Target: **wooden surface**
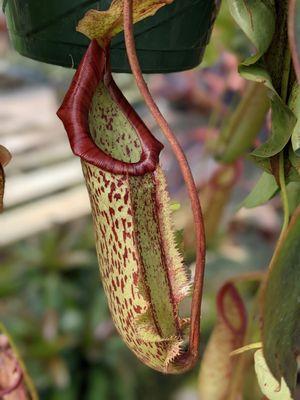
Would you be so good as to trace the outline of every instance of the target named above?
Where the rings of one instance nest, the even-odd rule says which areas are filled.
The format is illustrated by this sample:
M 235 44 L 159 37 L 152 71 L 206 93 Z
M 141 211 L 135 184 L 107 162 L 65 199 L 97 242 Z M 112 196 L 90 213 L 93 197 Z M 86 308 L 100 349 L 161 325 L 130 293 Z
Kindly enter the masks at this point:
M 11 151 L 13 158 L 6 170 L 6 187 L 4 200 L 5 210 L 0 216 L 0 246 L 8 245 L 46 230 L 57 224 L 63 224 L 89 214 L 90 210 L 89 201 L 83 180 L 79 159 L 73 156 L 63 128 L 56 115 L 58 104 L 54 91 L 48 87 L 35 87 L 19 89 L 6 94 L 1 92 L 0 99 L 0 142 Z

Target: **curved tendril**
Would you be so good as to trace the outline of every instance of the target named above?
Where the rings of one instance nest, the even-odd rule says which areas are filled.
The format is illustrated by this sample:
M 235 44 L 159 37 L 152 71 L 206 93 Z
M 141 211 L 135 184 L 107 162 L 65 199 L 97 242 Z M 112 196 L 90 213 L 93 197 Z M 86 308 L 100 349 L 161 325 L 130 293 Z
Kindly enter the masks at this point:
M 178 161 L 188 192 L 193 213 L 196 238 L 196 262 L 193 294 L 191 312 L 191 326 L 189 340 L 189 347 L 188 352 L 183 356 L 186 367 L 191 367 L 197 360 L 199 352 L 200 324 L 201 309 L 205 264 L 205 237 L 204 224 L 199 197 L 194 179 L 185 155 L 177 139 L 156 104 L 151 94 L 143 77 L 136 51 L 133 30 L 133 13 L 132 0 L 124 0 L 124 28 L 126 49 L 130 65 L 138 87 L 150 111 L 169 143 Z

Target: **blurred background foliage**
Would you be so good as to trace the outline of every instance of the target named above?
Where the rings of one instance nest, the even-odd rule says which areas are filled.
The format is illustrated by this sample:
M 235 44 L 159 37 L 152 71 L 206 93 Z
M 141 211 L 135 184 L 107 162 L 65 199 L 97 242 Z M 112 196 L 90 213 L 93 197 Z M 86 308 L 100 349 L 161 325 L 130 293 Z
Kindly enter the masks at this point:
M 130 353 L 116 333 L 111 321 L 100 282 L 90 218 L 83 218 L 64 226 L 59 225 L 46 232 L 1 249 L 0 264 L 0 318 L 9 331 L 21 353 L 43 400 L 68 400 L 83 399 L 87 400 L 110 399 L 120 400 L 151 399 L 197 399 L 196 388 L 197 368 L 187 375 L 179 376 L 164 376 L 145 367 Z M 202 350 L 215 322 L 215 295 L 222 281 L 235 274 L 265 267 L 270 257 L 279 226 L 276 222 L 277 210 L 276 200 L 268 206 L 270 215 L 276 220 L 270 228 L 264 225 L 262 213 L 232 220 L 239 203 L 249 190 L 258 173 L 252 164 L 246 162 L 242 181 L 249 184 L 237 184 L 227 208 L 227 217 L 217 238 L 208 253 L 206 287 L 203 307 L 202 330 Z M 234 54 L 239 61 L 250 52 L 249 43 L 233 22 L 224 1 L 202 67 L 216 70 L 224 54 Z M 72 74 L 70 71 L 24 59 L 10 50 L 6 55 L 4 63 L 16 77 L 25 74 L 32 83 L 41 80 L 56 89 L 57 97 L 61 98 Z M 214 129 L 214 108 L 204 112 L 200 108 L 195 112 L 203 122 L 201 129 Z M 194 260 L 194 247 L 185 246 L 185 257 L 191 267 Z M 225 105 L 233 106 L 239 96 L 222 98 Z M 179 113 L 177 105 L 166 99 L 174 113 Z M 199 153 L 193 153 L 193 164 L 198 162 Z M 183 234 L 179 232 L 177 237 L 182 239 Z M 218 77 L 223 77 L 221 69 Z M 252 291 L 251 284 L 247 290 Z

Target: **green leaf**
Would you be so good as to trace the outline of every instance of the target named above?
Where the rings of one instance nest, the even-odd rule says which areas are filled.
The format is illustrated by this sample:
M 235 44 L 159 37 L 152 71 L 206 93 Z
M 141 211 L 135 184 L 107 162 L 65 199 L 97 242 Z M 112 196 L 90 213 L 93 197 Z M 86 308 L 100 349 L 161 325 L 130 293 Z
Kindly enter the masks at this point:
M 298 208 L 283 239 L 280 241 L 270 267 L 269 275 L 265 291 L 265 300 L 263 314 L 263 341 L 264 355 L 269 368 L 273 375 L 280 382 L 283 377 L 293 394 L 296 384 L 297 366 L 296 357 L 300 349 L 300 321 L 299 317 L 300 307 L 300 254 L 299 250 L 300 238 L 300 209 Z
M 269 400 L 292 400 L 291 394 L 283 378 L 280 384 L 272 375 L 268 367 L 264 358 L 262 350 L 258 350 L 255 354 L 254 358 L 255 362 L 255 370 L 257 377 L 258 382 L 262 392 Z
M 241 207 L 252 208 L 256 207 L 265 203 L 271 199 L 275 195 L 279 189 L 278 185 L 273 175 L 266 172 L 263 172 L 260 178 L 251 192 L 244 200 L 241 205 Z
M 270 138 L 263 144 L 257 149 L 253 151 L 253 155 L 260 157 L 271 157 L 279 153 L 285 147 L 289 140 L 293 131 L 296 122 L 296 118 L 288 107 L 284 104 L 279 96 L 274 92 L 271 95 L 272 122 L 272 129 Z
M 285 146 L 288 142 L 291 136 L 297 121 L 297 120 L 294 114 L 284 102 L 274 88 L 270 76 L 261 60 L 259 60 L 252 64 L 250 66 L 248 62 L 242 64 L 239 69 L 242 76 L 247 79 L 257 82 L 263 83 L 269 90 L 269 95 L 271 103 L 272 113 L 272 129 L 270 138 L 258 148 L 252 152 L 252 155 L 263 158 L 269 158 L 279 153 Z
M 265 53 L 271 43 L 275 30 L 275 13 L 274 2 L 271 0 L 228 0 L 230 11 L 234 19 L 255 46 L 257 50 L 261 55 Z
M 264 171 L 270 174 L 272 174 L 272 168 L 270 160 L 270 158 L 264 158 L 258 157 L 252 154 L 251 153 L 248 157 L 251 161 Z

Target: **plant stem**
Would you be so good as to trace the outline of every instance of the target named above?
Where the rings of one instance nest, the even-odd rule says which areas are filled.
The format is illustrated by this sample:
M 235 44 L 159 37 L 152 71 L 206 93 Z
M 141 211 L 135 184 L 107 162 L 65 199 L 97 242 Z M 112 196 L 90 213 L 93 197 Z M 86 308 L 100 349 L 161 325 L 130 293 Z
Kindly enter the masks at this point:
M 265 59 L 267 66 L 267 68 L 271 76 L 273 85 L 279 94 L 282 94 L 282 82 L 285 75 L 284 71 L 286 68 L 286 52 L 288 41 L 288 29 L 287 25 L 288 15 L 288 0 L 275 0 L 276 20 L 276 27 L 274 35 L 273 40 L 266 54 Z
M 289 205 L 286 186 L 285 177 L 284 157 L 284 153 L 282 152 L 280 153 L 279 164 L 279 179 L 281 191 L 281 195 L 283 207 L 284 216 L 284 220 L 282 228 L 282 234 L 284 234 L 289 224 L 289 220 L 290 214 Z
M 143 77 L 136 51 L 133 30 L 133 0 L 124 0 L 124 26 L 126 50 L 130 65 L 138 87 L 151 113 L 167 139 L 178 161 L 189 195 L 193 214 L 196 237 L 196 263 L 193 295 L 192 299 L 191 320 L 191 325 L 189 341 L 189 349 L 185 356 L 185 366 L 188 370 L 196 363 L 199 353 L 200 323 L 205 264 L 205 254 L 206 250 L 204 224 L 199 197 L 194 179 L 185 155 L 175 135 L 170 128 L 166 120 L 160 111 L 151 94 Z
M 290 76 L 291 60 L 291 53 L 289 47 L 287 47 L 285 51 L 284 63 L 283 68 L 282 82 L 281 89 L 281 96 L 284 102 L 287 102 L 288 98 L 289 80 Z
M 279 156 L 279 182 L 281 190 L 281 195 L 283 207 L 284 216 L 284 220 L 281 234 L 284 234 L 288 226 L 290 213 L 289 209 L 289 205 L 286 187 L 285 174 L 285 166 L 284 151 L 282 151 Z M 288 99 L 288 94 L 290 74 L 291 62 L 291 53 L 288 45 L 285 50 L 281 86 L 281 96 L 284 102 L 286 103 Z

